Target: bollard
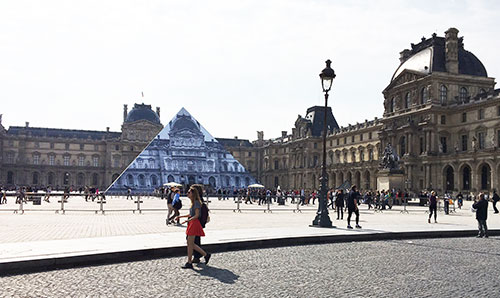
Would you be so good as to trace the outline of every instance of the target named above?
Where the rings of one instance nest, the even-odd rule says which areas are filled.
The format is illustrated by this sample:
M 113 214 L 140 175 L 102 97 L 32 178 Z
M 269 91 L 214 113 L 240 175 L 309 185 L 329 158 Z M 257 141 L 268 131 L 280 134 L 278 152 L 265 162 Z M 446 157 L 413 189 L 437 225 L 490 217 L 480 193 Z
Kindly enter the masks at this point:
M 238 196 L 237 200 L 236 204 L 237 202 L 237 209 L 233 209 L 233 212 L 237 212 L 236 211 L 240 213 L 241 213 L 240 205 L 241 199 L 241 198 L 242 197 Z
M 61 203 L 61 208 L 60 210 L 56 210 L 55 213 L 58 214 L 61 210 L 63 215 L 64 214 L 65 214 L 64 204 L 65 202 L 65 196 L 63 195 L 60 201 L 57 202 L 60 203 Z
M 100 210 L 96 211 L 95 212 L 96 215 L 100 211 L 103 216 L 105 213 L 105 211 L 103 207 L 106 202 L 106 200 L 101 196 L 100 195 L 97 199 L 97 203 L 100 204 Z
M 23 215 L 24 213 L 23 199 L 20 200 L 19 208 L 18 210 L 14 210 L 14 214 L 18 214 Z
M 403 200 L 403 205 L 404 209 L 399 212 L 403 214 L 405 214 L 403 213 L 409 214 L 409 211 L 407 209 L 407 199 L 405 196 Z
M 296 205 L 296 209 L 293 210 L 294 213 L 302 213 L 302 211 L 300 209 L 300 200 L 298 200 Z
M 141 213 L 142 215 L 141 207 L 140 209 L 140 204 L 143 203 L 143 202 L 138 194 L 137 199 L 137 200 L 133 202 L 137 204 L 137 209 L 132 211 L 135 215 L 135 211 L 138 211 L 140 215 Z

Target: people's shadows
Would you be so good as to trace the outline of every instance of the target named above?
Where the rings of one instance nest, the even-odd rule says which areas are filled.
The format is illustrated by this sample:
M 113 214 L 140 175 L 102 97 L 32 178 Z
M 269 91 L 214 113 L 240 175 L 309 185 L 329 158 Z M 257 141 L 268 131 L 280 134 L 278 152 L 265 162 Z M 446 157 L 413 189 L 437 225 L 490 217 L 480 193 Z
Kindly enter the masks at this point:
M 210 277 L 218 280 L 223 283 L 232 284 L 234 284 L 239 277 L 240 276 L 233 273 L 233 272 L 227 269 L 223 269 L 211 266 L 208 266 L 202 265 L 198 267 L 195 271 L 199 273 L 200 275 Z

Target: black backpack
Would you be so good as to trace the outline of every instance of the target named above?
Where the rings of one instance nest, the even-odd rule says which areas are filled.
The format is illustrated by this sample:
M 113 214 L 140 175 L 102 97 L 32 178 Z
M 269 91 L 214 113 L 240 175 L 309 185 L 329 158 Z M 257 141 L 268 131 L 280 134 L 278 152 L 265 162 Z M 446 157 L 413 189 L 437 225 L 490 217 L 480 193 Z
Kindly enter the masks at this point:
M 206 224 L 206 223 L 210 221 L 209 212 L 208 206 L 204 203 L 203 203 L 201 207 L 200 222 L 201 226 L 204 228 Z

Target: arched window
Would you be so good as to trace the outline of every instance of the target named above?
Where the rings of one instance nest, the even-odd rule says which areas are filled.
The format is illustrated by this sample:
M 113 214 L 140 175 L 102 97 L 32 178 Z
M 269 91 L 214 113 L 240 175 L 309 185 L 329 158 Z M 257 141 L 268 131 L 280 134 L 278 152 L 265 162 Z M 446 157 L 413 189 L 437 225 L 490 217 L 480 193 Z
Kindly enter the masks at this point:
M 167 177 L 167 181 L 170 182 L 175 182 L 174 176 L 170 175 Z
M 410 92 L 407 92 L 405 96 L 404 107 L 406 109 L 408 109 L 411 105 L 411 96 Z
M 128 186 L 134 186 L 134 179 L 132 175 L 130 174 L 128 175 L 127 176 L 127 180 Z
M 84 179 L 85 181 L 84 176 L 84 174 L 82 173 L 78 173 L 77 176 L 77 185 L 79 186 L 83 186 L 85 184 Z
M 468 100 L 468 92 L 467 88 L 463 87 L 461 87 L 459 91 L 459 98 L 460 102 L 464 103 L 465 102 Z
M 56 184 L 53 182 L 55 182 L 54 179 L 54 174 L 53 172 L 49 172 L 48 174 L 48 178 L 47 181 L 49 186 L 52 185 Z
M 12 171 L 8 171 L 7 174 L 7 184 L 14 184 L 14 173 Z
M 440 103 L 442 104 L 446 104 L 447 102 L 447 94 L 448 90 L 446 86 L 445 85 L 441 85 L 440 88 Z
M 151 178 L 151 185 L 153 186 L 157 186 L 158 184 L 158 180 L 156 175 L 152 175 Z
M 428 100 L 428 91 L 427 87 L 424 87 L 421 89 L 420 104 L 425 104 Z
M 138 181 L 140 186 L 145 186 L 145 178 L 143 174 L 140 174 L 138 177 Z

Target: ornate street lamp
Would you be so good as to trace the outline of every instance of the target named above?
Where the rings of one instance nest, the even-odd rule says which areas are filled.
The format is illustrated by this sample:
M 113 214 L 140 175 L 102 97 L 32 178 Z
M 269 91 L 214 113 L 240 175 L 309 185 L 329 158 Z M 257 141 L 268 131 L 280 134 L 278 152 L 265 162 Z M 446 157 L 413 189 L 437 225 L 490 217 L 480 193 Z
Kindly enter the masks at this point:
M 322 171 L 320 180 L 321 186 L 320 190 L 319 203 L 317 214 L 312 224 L 314 226 L 331 228 L 333 226 L 328 214 L 327 203 L 328 184 L 328 180 L 326 168 L 326 146 L 327 124 L 328 93 L 331 89 L 333 80 L 336 76 L 334 71 L 331 67 L 331 61 L 327 59 L 326 64 L 326 68 L 323 69 L 319 76 L 320 76 L 323 90 L 325 94 L 324 121 L 323 122 L 323 150 Z

